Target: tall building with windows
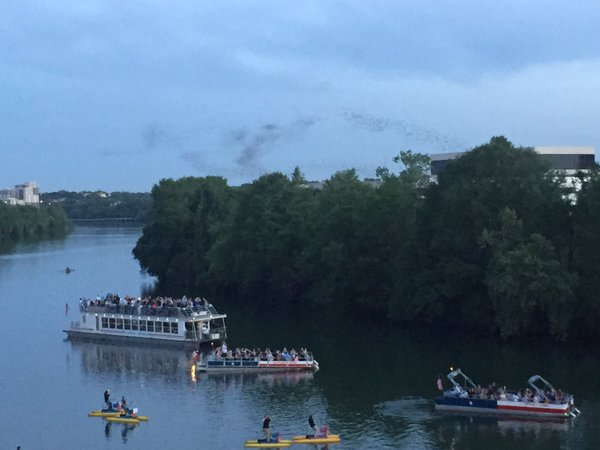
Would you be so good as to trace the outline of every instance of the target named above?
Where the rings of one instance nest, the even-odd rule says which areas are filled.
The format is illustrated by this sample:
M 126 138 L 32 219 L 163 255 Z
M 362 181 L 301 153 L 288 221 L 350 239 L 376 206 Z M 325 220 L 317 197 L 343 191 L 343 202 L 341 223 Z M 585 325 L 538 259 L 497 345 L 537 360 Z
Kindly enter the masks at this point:
M 17 185 L 12 189 L 0 189 L 0 201 L 10 204 L 17 205 L 39 205 L 39 187 L 34 181 Z

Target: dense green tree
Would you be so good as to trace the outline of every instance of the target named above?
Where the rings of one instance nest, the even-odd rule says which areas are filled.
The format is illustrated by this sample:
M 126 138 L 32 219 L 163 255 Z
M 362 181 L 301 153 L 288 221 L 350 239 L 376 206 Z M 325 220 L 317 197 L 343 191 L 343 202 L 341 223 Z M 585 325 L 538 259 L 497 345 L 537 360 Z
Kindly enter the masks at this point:
M 579 335 L 600 335 L 598 327 L 600 320 L 600 270 L 600 174 L 597 165 L 591 173 L 581 177 L 581 188 L 577 195 L 577 199 L 574 209 L 574 231 L 572 263 L 572 270 L 579 275 L 579 282 L 577 293 L 576 323 L 579 325 L 573 331 Z
M 144 232 L 133 251 L 134 256 L 140 261 L 141 267 L 157 277 L 165 284 L 182 289 L 191 289 L 196 286 L 204 286 L 202 278 L 207 269 L 206 254 L 214 238 L 211 234 L 212 221 L 220 220 L 223 209 L 227 211 L 228 189 L 224 179 L 217 177 L 197 178 L 187 177 L 179 180 L 165 179 L 153 188 L 151 195 L 153 200 L 150 223 L 144 228 Z
M 530 149 L 516 148 L 503 137 L 494 137 L 489 143 L 476 148 L 449 163 L 438 177 L 438 183 L 429 187 L 419 223 L 420 272 L 415 302 L 424 320 L 434 321 L 442 319 L 462 325 L 482 328 L 480 317 L 493 317 L 493 310 L 484 280 L 488 255 L 477 243 L 484 229 L 497 231 L 499 214 L 505 207 L 514 210 L 523 222 L 523 230 L 528 235 L 538 232 L 555 245 L 560 254 L 569 239 L 569 206 L 559 182 L 549 171 L 549 165 Z
M 524 235 L 521 222 L 513 210 L 507 208 L 501 211 L 499 219 L 500 230 L 491 232 L 484 230 L 480 239 L 481 246 L 492 250 L 486 277 L 486 283 L 494 312 L 495 322 L 503 338 L 526 334 L 539 334 L 550 335 L 558 339 L 563 339 L 567 337 L 573 312 L 574 288 L 576 284 L 576 279 L 559 260 L 554 246 L 537 232 L 528 237 Z
M 417 215 L 424 202 L 423 194 L 430 183 L 430 160 L 428 156 L 414 153 L 410 150 L 397 155 L 392 161 L 403 164 L 403 168 L 397 176 L 385 170 L 384 182 L 377 191 L 376 213 L 373 214 L 377 221 L 371 241 L 378 243 L 377 251 L 382 257 L 379 270 L 386 275 L 380 284 L 381 297 L 388 303 L 388 313 L 391 319 L 408 322 L 413 319 L 419 310 L 419 305 L 415 304 L 415 291 L 418 287 L 416 281 L 419 276 L 418 257 L 416 237 Z
M 306 233 L 303 229 L 305 218 L 311 215 L 311 202 L 314 196 L 314 192 L 290 180 L 282 173 L 273 173 L 261 177 L 253 183 L 240 189 L 239 198 L 227 229 L 228 231 L 211 251 L 211 270 L 225 286 L 236 285 L 244 297 L 271 296 L 279 301 L 284 301 L 292 299 L 304 290 L 298 266 L 298 257 L 304 251 Z
M 354 170 L 340 171 L 324 182 L 323 190 L 311 188 L 298 167 L 289 178 L 281 173 L 268 174 L 242 187 L 229 187 L 222 178 L 187 178 L 161 181 L 152 191 L 152 216 L 133 252 L 144 268 L 180 294 L 223 290 L 245 302 L 252 301 L 259 309 L 299 301 L 311 302 L 337 311 L 343 309 L 388 320 L 420 324 L 439 324 L 496 333 L 506 339 L 516 336 L 547 335 L 559 340 L 578 334 L 583 336 L 598 335 L 595 324 L 600 317 L 600 304 L 595 294 L 600 287 L 600 240 L 596 232 L 600 225 L 600 182 L 597 173 L 583 179 L 580 193 L 563 187 L 561 174 L 554 172 L 532 149 L 515 147 L 504 137 L 496 137 L 447 164 L 435 183 L 429 184 L 429 157 L 408 150 L 393 159 L 403 167 L 397 174 L 386 168 L 378 168 L 379 184 L 362 183 Z
M 40 195 L 42 203 L 49 204 L 60 205 L 65 211 L 68 217 L 73 220 L 87 219 L 86 220 L 113 218 L 131 218 L 138 222 L 143 223 L 147 222 L 151 206 L 151 198 L 150 193 L 140 193 L 118 192 L 106 193 L 101 191 L 91 192 L 80 192 L 58 191 L 56 192 L 44 193 Z
M 328 303 L 335 301 L 338 308 L 346 308 L 353 305 L 370 303 L 372 298 L 370 288 L 375 280 L 374 277 L 379 258 L 366 237 L 371 233 L 372 222 L 368 212 L 371 204 L 375 198 L 375 192 L 372 187 L 359 181 L 355 170 L 346 170 L 335 174 L 324 183 L 324 187 L 318 198 L 315 214 L 309 218 L 309 234 L 311 238 L 304 256 L 303 267 L 307 277 L 311 282 L 311 296 L 321 302 Z
M 10 249 L 14 243 L 24 240 L 34 240 L 63 237 L 71 231 L 72 225 L 68 219 L 63 209 L 57 206 L 53 206 L 41 205 L 37 206 L 29 205 L 10 205 L 0 202 L 0 241 L 3 249 Z

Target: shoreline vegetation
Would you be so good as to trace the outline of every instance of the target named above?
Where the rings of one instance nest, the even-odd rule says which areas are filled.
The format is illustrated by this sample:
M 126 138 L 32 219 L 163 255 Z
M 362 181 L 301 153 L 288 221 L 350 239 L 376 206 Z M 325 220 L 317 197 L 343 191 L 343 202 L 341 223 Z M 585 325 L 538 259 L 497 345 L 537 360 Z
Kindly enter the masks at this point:
M 43 193 L 39 196 L 43 203 L 51 205 L 60 205 L 64 210 L 70 221 L 96 221 L 100 222 L 107 221 L 129 221 L 139 224 L 147 223 L 151 207 L 151 197 L 149 192 L 142 193 L 91 191 L 75 192 L 62 190 L 57 192 Z
M 490 142 L 470 150 L 446 166 L 434 184 L 430 182 L 428 156 L 406 151 L 393 159 L 405 167 L 396 174 L 384 167 L 377 170 L 379 185 L 375 187 L 359 180 L 354 170 L 339 171 L 325 181 L 322 190 L 309 188 L 299 168 L 290 176 L 271 172 L 246 185 L 231 188 L 222 177 L 165 179 L 153 187 L 151 217 L 133 251 L 142 268 L 159 279 L 158 287 L 174 295 L 195 292 L 225 294 L 265 310 L 286 305 L 293 312 L 295 304 L 314 305 L 316 311 L 344 311 L 368 316 L 385 324 L 405 324 L 466 331 L 507 339 L 526 336 L 550 337 L 556 341 L 599 336 L 600 298 L 600 184 L 597 167 L 579 177 L 580 187 L 576 192 L 530 148 L 515 147 L 504 137 L 493 137 Z
M 98 224 L 130 223 L 136 225 L 144 224 L 148 219 L 151 206 L 151 200 L 150 193 L 136 193 L 120 192 L 106 193 L 101 191 L 87 192 L 58 191 L 40 194 L 40 205 L 10 205 L 0 202 L 0 252 L 10 252 L 16 243 L 65 238 L 74 228 L 73 222 L 88 222 Z
M 10 205 L 0 202 L 0 252 L 10 252 L 16 243 L 23 242 L 33 242 L 46 239 L 57 239 L 64 238 L 74 227 L 67 217 L 63 209 L 56 206 L 38 205 L 40 206 L 20 205 Z

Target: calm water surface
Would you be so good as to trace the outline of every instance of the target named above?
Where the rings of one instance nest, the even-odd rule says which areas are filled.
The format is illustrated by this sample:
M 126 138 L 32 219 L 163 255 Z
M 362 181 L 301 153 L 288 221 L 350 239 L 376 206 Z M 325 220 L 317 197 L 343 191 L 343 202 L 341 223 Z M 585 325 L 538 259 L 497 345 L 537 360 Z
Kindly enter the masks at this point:
M 318 310 L 289 313 L 257 311 L 249 304 L 234 306 L 234 302 L 214 299 L 215 306 L 229 315 L 230 346 L 308 347 L 314 351 L 323 368 L 315 374 L 199 375 L 194 382 L 187 369 L 189 355 L 184 350 L 66 341 L 62 331 L 75 318 L 77 299 L 110 292 L 137 295 L 154 284 L 152 278 L 142 275 L 131 253 L 141 229 L 80 227 L 65 241 L 19 246 L 14 253 L 0 256 L 1 363 L 0 392 L 4 405 L 0 426 L 0 449 L 24 449 L 241 449 L 245 440 L 257 437 L 264 414 L 273 416 L 272 428 L 285 436 L 307 433 L 306 417 L 311 414 L 342 436 L 342 443 L 330 449 L 591 449 L 600 447 L 599 352 L 596 345 L 506 344 L 444 334 L 432 335 L 382 329 L 341 317 L 322 317 Z M 537 372 L 558 386 L 574 393 L 583 415 L 566 423 L 434 413 L 432 405 L 437 375 L 452 366 L 460 367 L 476 381 L 522 387 L 529 376 Z M 119 424 L 107 425 L 101 418 L 87 418 L 88 411 L 102 407 L 102 392 L 109 387 L 115 397 L 124 396 L 151 420 L 132 428 Z M 76 270 L 68 275 L 63 270 L 68 266 Z M 304 446 L 311 450 L 326 446 Z

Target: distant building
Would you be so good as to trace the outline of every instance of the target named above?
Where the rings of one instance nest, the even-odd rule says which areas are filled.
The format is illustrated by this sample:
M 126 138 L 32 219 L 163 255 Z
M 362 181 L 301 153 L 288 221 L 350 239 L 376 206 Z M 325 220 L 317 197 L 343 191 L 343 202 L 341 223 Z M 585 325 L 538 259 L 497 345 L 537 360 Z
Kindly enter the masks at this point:
M 0 201 L 8 204 L 17 205 L 39 205 L 39 186 L 34 182 L 30 182 L 18 185 L 17 185 L 12 189 L 0 189 Z
M 552 169 L 563 172 L 566 176 L 566 184 L 575 186 L 577 181 L 574 175 L 578 172 L 589 170 L 595 165 L 595 147 L 570 147 L 537 146 L 532 148 L 542 158 L 551 164 Z M 450 161 L 459 157 L 465 153 L 463 152 L 452 153 L 436 154 L 430 155 L 431 161 L 431 174 L 433 182 L 437 179 L 437 175 L 441 172 Z

